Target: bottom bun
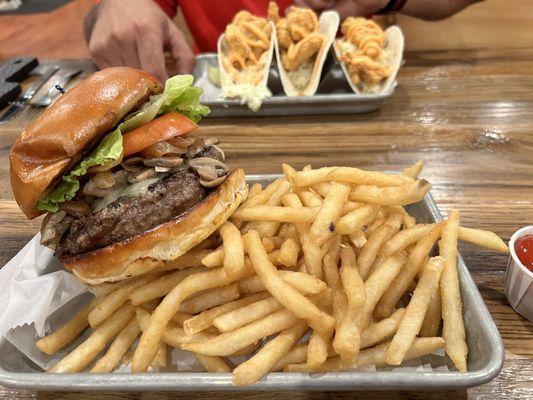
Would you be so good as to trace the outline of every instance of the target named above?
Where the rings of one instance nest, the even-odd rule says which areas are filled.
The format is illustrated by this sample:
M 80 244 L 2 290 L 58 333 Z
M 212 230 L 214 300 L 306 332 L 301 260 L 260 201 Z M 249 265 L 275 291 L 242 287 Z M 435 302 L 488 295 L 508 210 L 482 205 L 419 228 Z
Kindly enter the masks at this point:
M 246 183 L 244 171 L 239 168 L 230 173 L 224 182 L 203 200 L 183 214 L 171 220 L 141 234 L 96 250 L 72 257 L 61 257 L 64 266 L 85 282 L 92 285 L 108 282 L 115 282 L 152 271 L 165 265 L 165 263 L 174 260 L 204 240 L 220 227 L 233 213 L 247 196 L 248 188 Z

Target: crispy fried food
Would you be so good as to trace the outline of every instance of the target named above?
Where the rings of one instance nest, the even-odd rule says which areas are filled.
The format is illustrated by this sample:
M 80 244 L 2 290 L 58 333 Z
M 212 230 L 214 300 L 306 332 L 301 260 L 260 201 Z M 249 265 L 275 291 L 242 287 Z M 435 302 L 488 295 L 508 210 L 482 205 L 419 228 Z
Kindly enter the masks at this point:
M 362 54 L 373 59 L 380 57 L 382 52 L 385 40 L 385 34 L 378 24 L 371 20 L 359 17 L 349 17 L 341 24 L 341 32 L 347 40 L 356 46 Z
M 383 62 L 382 57 L 385 40 L 385 33 L 379 25 L 371 20 L 359 17 L 349 17 L 341 24 L 341 31 L 344 36 L 344 43 L 348 46 L 342 46 L 342 50 L 341 60 L 345 65 L 349 72 L 352 80 L 355 85 L 360 85 L 361 83 L 373 85 L 382 81 L 390 75 L 391 71 Z
M 292 71 L 296 70 L 302 66 L 312 63 L 314 58 L 319 52 L 325 41 L 325 36 L 318 31 L 318 19 L 316 14 L 313 10 L 304 8 L 292 7 L 285 18 L 279 18 L 278 10 L 270 9 L 269 5 L 269 18 L 276 22 L 276 28 L 278 43 L 280 47 L 281 57 L 284 68 L 288 71 Z M 276 15 L 271 15 L 270 11 L 276 11 Z
M 292 71 L 298 69 L 301 65 L 310 63 L 312 59 L 320 50 L 324 41 L 324 36 L 317 32 L 312 32 L 296 43 L 293 43 L 288 47 L 286 51 L 281 54 L 282 61 L 284 68 L 288 71 Z
M 361 83 L 372 84 L 376 84 L 387 78 L 391 72 L 390 68 L 383 64 L 382 62 L 374 60 L 366 55 L 361 54 L 357 53 L 344 53 L 341 58 L 341 61 L 344 62 L 351 76 L 353 82 L 357 85 Z
M 239 11 L 235 16 L 230 24 L 226 27 L 225 36 L 225 40 L 227 47 L 227 53 L 223 55 L 222 61 L 225 68 L 235 83 L 249 83 L 256 85 L 262 80 L 263 74 L 260 61 L 261 57 L 269 48 L 271 44 L 270 40 L 272 28 L 268 21 L 264 18 L 252 15 L 247 11 Z

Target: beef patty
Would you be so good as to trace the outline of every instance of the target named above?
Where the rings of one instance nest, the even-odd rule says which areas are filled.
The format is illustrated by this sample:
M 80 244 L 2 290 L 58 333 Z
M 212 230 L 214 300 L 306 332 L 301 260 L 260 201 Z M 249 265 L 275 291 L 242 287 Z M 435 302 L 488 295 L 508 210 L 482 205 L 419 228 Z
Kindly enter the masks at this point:
M 179 171 L 168 175 L 148 187 L 146 194 L 139 197 L 121 197 L 103 209 L 90 215 L 86 218 L 73 221 L 57 248 L 57 254 L 62 256 L 77 255 L 112 244 L 142 233 L 165 222 L 183 213 L 198 203 L 207 195 L 207 190 L 199 183 L 195 173 Z

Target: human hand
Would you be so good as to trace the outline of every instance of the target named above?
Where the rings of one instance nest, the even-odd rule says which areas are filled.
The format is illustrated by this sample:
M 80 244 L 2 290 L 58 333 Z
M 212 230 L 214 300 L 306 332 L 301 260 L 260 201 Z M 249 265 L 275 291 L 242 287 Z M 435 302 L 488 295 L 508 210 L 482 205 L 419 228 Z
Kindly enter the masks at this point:
M 190 73 L 194 67 L 194 56 L 183 35 L 170 19 L 153 0 L 103 0 L 99 7 L 97 18 L 89 42 L 89 51 L 96 64 L 101 68 L 112 66 L 127 66 L 142 69 L 154 75 L 163 82 L 169 77 L 166 69 L 164 52 L 169 51 L 175 61 L 178 73 Z

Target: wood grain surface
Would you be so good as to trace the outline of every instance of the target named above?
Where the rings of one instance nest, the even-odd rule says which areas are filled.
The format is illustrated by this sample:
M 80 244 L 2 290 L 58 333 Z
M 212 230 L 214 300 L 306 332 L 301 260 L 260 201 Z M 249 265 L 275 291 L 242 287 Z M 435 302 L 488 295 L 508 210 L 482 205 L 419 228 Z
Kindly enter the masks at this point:
M 444 215 L 453 207 L 461 209 L 465 225 L 493 230 L 506 239 L 518 228 L 533 221 L 533 49 L 414 52 L 406 53 L 406 64 L 399 76 L 400 86 L 379 112 L 364 115 L 273 118 L 207 119 L 202 122 L 199 134 L 219 137 L 222 141 L 230 164 L 243 166 L 249 173 L 278 173 L 281 162 L 287 162 L 299 167 L 311 162 L 314 166 L 343 164 L 383 170 L 399 169 L 421 158 L 428 162 L 423 176 L 433 184 L 432 193 Z M 500 330 L 506 350 L 506 361 L 502 373 L 490 383 L 464 391 L 440 392 L 413 392 L 317 393 L 295 392 L 231 394 L 231 398 L 321 399 L 325 398 L 408 399 L 525 399 L 533 397 L 533 325 L 513 311 L 507 303 L 503 291 L 506 256 L 492 253 L 466 245 L 461 247 L 462 254 Z M 0 126 L 0 264 L 7 262 L 37 231 L 40 220 L 26 221 L 13 200 L 9 187 L 8 170 L 8 152 L 11 144 L 26 122 L 38 113 L 31 110 L 9 125 Z M 41 393 L 0 389 L 0 398 L 109 398 L 113 399 L 132 398 L 152 399 L 167 398 L 226 398 L 229 394 L 195 393 Z
M 248 173 L 277 173 L 283 161 L 299 167 L 311 162 L 314 166 L 342 164 L 382 170 L 399 169 L 421 158 L 428 163 L 423 176 L 432 183 L 432 193 L 445 216 L 452 207 L 461 209 L 464 225 L 493 230 L 507 240 L 517 228 L 533 223 L 533 48 L 505 48 L 493 49 L 408 52 L 399 77 L 400 86 L 379 112 L 356 116 L 331 116 L 275 118 L 213 119 L 203 121 L 199 134 L 221 138 L 230 164 L 243 166 Z M 234 398 L 313 400 L 324 399 L 483 399 L 533 399 L 533 324 L 516 314 L 507 303 L 503 291 L 507 257 L 464 245 L 461 252 L 502 335 L 506 351 L 504 370 L 491 382 L 468 390 L 432 392 L 314 392 L 186 393 L 131 393 L 125 392 L 85 393 L 37 392 L 0 388 L 0 399 L 192 399 L 196 400 Z M 38 111 L 29 111 L 8 125 L 0 125 L 0 266 L 12 258 L 38 230 L 40 220 L 26 221 L 13 199 L 9 186 L 8 155 L 10 146 L 25 124 L 37 115 Z M 37 47 L 26 46 L 28 38 L 19 45 L 28 54 Z M 0 31 L 1 54 L 5 54 L 4 41 Z M 53 44 L 42 42 L 54 55 Z M 73 7 L 69 18 L 79 15 Z M 93 1 L 76 1 L 85 6 Z M 76 57 L 77 45 L 69 56 Z

